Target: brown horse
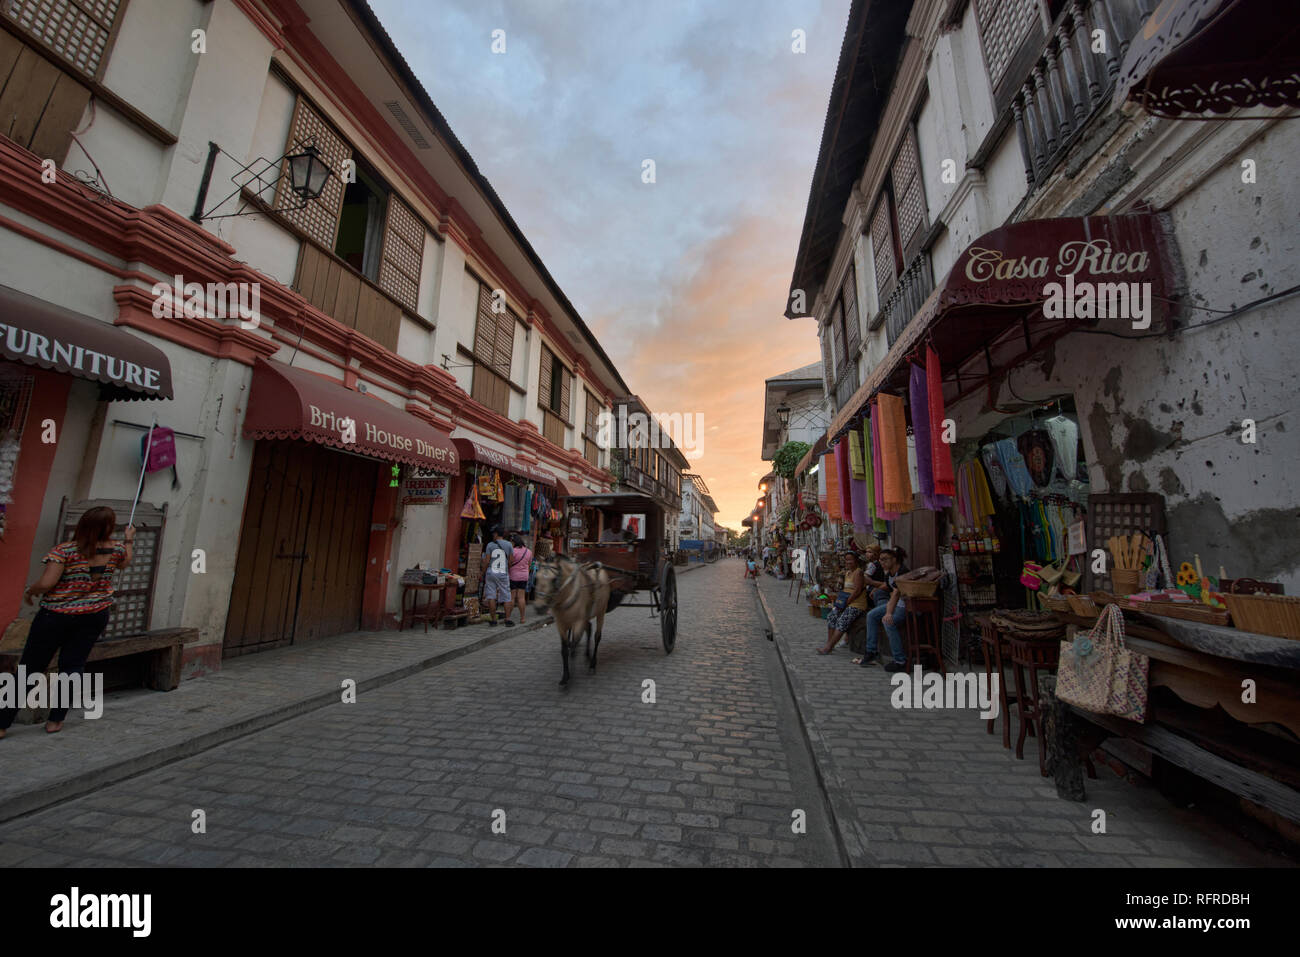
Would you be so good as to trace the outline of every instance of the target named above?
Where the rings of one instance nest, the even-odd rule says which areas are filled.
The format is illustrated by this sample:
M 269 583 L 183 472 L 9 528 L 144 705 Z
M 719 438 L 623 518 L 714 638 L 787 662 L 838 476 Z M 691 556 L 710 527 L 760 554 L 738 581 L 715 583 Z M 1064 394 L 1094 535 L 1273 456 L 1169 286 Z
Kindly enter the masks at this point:
M 553 616 L 560 635 L 563 673 L 559 686 L 566 691 L 570 677 L 569 659 L 576 653 L 580 632 L 585 633 L 589 673 L 595 673 L 598 648 L 603 632 L 603 623 L 610 596 L 610 577 L 599 563 L 582 564 L 563 556 L 554 556 L 539 563 L 535 583 L 535 603 L 547 608 Z M 592 642 L 592 618 L 596 621 L 594 648 Z

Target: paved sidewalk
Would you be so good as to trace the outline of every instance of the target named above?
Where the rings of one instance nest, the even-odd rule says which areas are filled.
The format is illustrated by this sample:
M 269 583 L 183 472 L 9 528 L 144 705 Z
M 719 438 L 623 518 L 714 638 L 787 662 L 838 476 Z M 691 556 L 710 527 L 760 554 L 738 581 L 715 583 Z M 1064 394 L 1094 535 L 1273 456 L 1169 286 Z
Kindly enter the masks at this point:
M 89 721 L 73 710 L 63 733 L 46 735 L 42 725 L 14 725 L 0 747 L 0 821 L 9 820 L 339 701 L 344 679 L 354 679 L 358 693 L 391 683 L 464 654 L 546 626 L 551 617 L 531 616 L 523 627 L 472 625 L 453 630 L 357 632 L 228 660 L 218 673 L 185 681 L 171 693 L 135 690 L 107 694 L 102 718 Z
M 1151 786 L 1132 784 L 1099 766 L 1097 780 L 1086 780 L 1087 800 L 1081 804 L 1058 798 L 1052 780 L 1040 777 L 1035 740 L 1028 738 L 1023 762 L 1001 746 L 1000 725 L 993 736 L 974 710 L 897 710 L 890 704 L 891 676 L 878 667 L 864 669 L 850 664 L 853 656 L 843 644 L 830 656 L 817 656 L 815 646 L 825 643 L 826 623 L 808 616 L 806 605 L 787 595 L 789 583 L 761 576 L 757 588 L 796 699 L 819 772 L 830 799 L 838 835 L 854 866 L 911 865 L 1009 866 L 1287 866 L 1294 863 L 1259 850 L 1205 815 L 1173 806 Z M 1094 809 L 1106 811 L 1106 834 L 1092 834 Z

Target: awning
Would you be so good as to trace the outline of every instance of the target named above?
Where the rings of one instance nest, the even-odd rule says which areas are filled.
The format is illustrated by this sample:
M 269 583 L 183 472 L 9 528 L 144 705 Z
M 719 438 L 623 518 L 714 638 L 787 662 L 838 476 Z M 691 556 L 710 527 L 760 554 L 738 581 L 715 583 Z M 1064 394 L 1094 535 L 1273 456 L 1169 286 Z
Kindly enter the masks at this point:
M 594 494 L 590 489 L 580 483 L 576 483 L 559 477 L 558 482 L 558 492 L 561 497 L 575 497 L 586 496 Z
M 854 395 L 839 409 L 826 434 L 832 443 L 862 411 L 867 402 L 903 368 L 907 359 L 927 337 L 937 352 L 945 375 L 997 340 L 1013 325 L 1020 325 L 1029 339 L 1047 329 L 1064 330 L 1093 323 L 1094 318 L 1045 318 L 1042 309 L 1050 293 L 1064 301 L 1081 292 L 1086 281 L 1094 293 L 1107 296 L 1112 286 L 1124 285 L 1150 283 L 1152 316 L 1164 313 L 1169 290 L 1168 252 L 1158 214 L 1146 212 L 1111 216 L 1026 220 L 991 231 L 969 245 Z
M 166 356 L 159 348 L 109 323 L 85 316 L 5 286 L 0 286 L 0 354 L 3 358 L 103 383 L 105 397 L 115 400 L 144 399 L 171 399 L 173 395 L 170 365 Z
M 523 477 L 550 487 L 557 486 L 559 479 L 552 473 L 537 466 L 464 438 L 452 439 L 464 462 L 478 462 Z
M 446 474 L 455 473 L 460 455 L 449 436 L 420 419 L 377 398 L 358 393 L 310 371 L 259 358 L 255 365 L 242 434 L 251 439 L 303 439 L 381 459 L 428 468 Z
M 1300 108 L 1300 58 L 1297 47 L 1300 29 L 1293 0 L 1163 0 L 1132 40 L 1118 76 L 1112 103 L 1116 109 L 1131 99 L 1152 114 L 1171 118 L 1224 113 L 1251 106 Z

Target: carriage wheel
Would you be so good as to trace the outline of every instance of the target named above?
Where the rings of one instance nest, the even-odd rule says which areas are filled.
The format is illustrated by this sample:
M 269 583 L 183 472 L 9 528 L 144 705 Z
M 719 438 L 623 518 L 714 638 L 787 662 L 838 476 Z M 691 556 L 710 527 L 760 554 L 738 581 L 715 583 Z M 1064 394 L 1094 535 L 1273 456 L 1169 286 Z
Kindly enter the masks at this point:
M 674 568 L 666 562 L 660 573 L 659 595 L 662 640 L 666 653 L 672 653 L 675 644 L 677 625 L 678 601 Z

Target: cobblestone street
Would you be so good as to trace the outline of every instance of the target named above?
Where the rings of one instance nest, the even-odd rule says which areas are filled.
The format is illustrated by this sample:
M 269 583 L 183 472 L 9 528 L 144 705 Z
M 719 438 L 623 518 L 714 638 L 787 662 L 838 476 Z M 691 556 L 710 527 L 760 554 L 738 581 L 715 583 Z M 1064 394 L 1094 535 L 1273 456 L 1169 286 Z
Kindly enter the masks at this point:
M 1059 800 L 1032 760 L 1016 761 L 972 712 L 907 712 L 889 707 L 887 675 L 850 666 L 847 651 L 824 659 L 811 652 L 821 627 L 787 596 L 787 584 L 764 577 L 759 587 L 776 623 L 776 646 L 764 639 L 767 620 L 735 561 L 725 561 L 680 576 L 681 624 L 675 652 L 665 657 L 656 620 L 643 608 L 623 608 L 608 617 L 597 676 L 580 667 L 568 693 L 556 690 L 559 666 L 554 627 L 523 633 L 360 693 L 356 704 L 332 704 L 0 826 L 0 864 L 231 866 L 235 865 L 832 866 L 848 860 L 857 865 L 1145 865 L 1274 863 L 1192 812 L 1175 811 L 1152 789 L 1135 787 L 1102 770 L 1084 806 Z M 92 733 L 111 748 L 116 699 Z M 356 652 L 337 656 L 336 682 L 355 674 Z M 1090 833 L 1092 808 L 1107 810 L 1107 834 Z M 206 834 L 190 831 L 195 809 L 206 814 Z M 792 830 L 795 811 L 806 812 L 805 834 Z M 642 702 L 645 680 L 654 680 L 655 703 Z M 314 681 L 324 687 L 328 668 L 316 661 Z M 91 733 L 78 721 L 65 737 Z M 279 669 L 274 652 L 264 656 L 267 669 Z M 774 650 L 790 665 L 788 682 Z

